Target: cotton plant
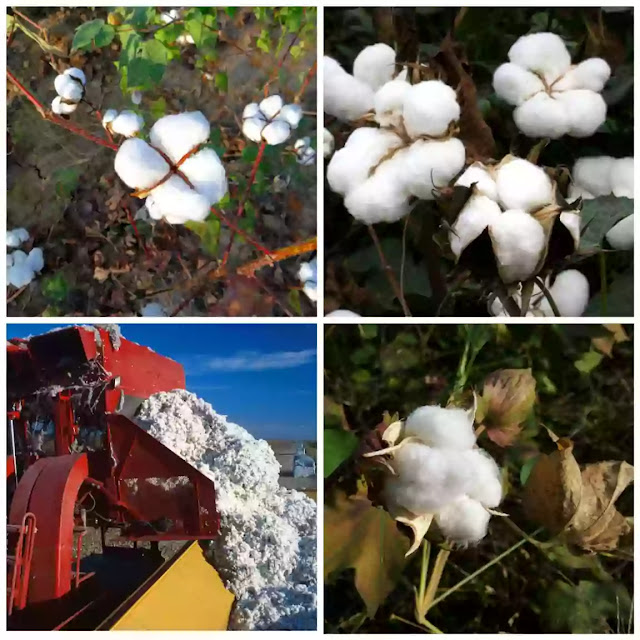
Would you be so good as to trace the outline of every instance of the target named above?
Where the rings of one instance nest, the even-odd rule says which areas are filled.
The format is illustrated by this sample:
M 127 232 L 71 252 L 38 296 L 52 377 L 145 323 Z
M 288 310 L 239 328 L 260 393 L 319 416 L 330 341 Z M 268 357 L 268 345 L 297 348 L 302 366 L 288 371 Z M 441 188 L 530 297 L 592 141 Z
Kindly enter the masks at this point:
M 58 115 L 69 115 L 75 111 L 78 104 L 84 99 L 86 81 L 86 77 L 83 71 L 75 67 L 70 67 L 56 77 L 54 81 L 54 86 L 58 95 L 53 99 L 51 107 L 53 112 Z
M 611 70 L 606 61 L 600 58 L 589 58 L 576 65 L 572 64 L 571 57 L 562 38 L 552 32 L 530 34 L 520 37 L 508 51 L 509 62 L 498 67 L 493 78 L 493 86 L 496 93 L 515 108 L 513 115 L 514 121 L 520 131 L 532 138 L 545 137 L 556 139 L 566 135 L 577 137 L 587 137 L 593 135 L 606 119 L 607 107 L 601 93 L 611 74 Z
M 318 299 L 317 282 L 317 258 L 313 258 L 310 262 L 303 262 L 300 266 L 298 273 L 298 277 L 303 285 L 303 291 L 308 298 L 313 302 L 316 303 Z
M 6 243 L 7 249 L 16 249 L 11 252 L 7 251 L 6 258 L 6 280 L 7 284 L 16 288 L 24 287 L 34 280 L 37 275 L 44 269 L 44 259 L 43 250 L 37 247 L 33 248 L 27 253 L 17 248 L 29 240 L 29 235 L 26 229 L 22 228 L 17 228 L 6 232 Z
M 244 108 L 242 117 L 243 121 L 242 132 L 249 140 L 258 143 L 264 142 L 269 145 L 278 145 L 284 143 L 298 126 L 303 116 L 301 105 L 295 104 L 285 104 L 281 96 L 275 94 L 265 98 L 259 103 L 250 103 Z
M 360 78 L 375 90 L 371 118 L 380 126 L 355 128 L 343 148 L 335 152 L 327 166 L 327 180 L 332 190 L 344 197 L 345 207 L 354 218 L 366 224 L 397 221 L 408 214 L 412 206 L 412 199 L 434 200 L 437 189 L 444 187 L 463 169 L 466 155 L 464 145 L 456 136 L 456 124 L 461 114 L 455 91 L 443 82 L 436 80 L 425 81 L 412 85 L 408 82 L 406 70 L 395 76 L 395 52 L 392 61 L 385 48 L 385 63 L 381 61 L 379 45 L 373 45 L 374 50 L 371 55 L 368 47 L 360 53 L 354 64 Z
M 156 220 L 163 219 L 172 224 L 182 224 L 190 220 L 203 221 L 209 214 L 211 206 L 220 201 L 227 191 L 226 171 L 214 149 L 204 146 L 210 135 L 210 124 L 202 112 L 196 111 L 165 116 L 156 121 L 150 131 L 148 142 L 136 137 L 129 138 L 122 143 L 116 155 L 114 165 L 116 173 L 127 185 L 135 190 L 134 196 L 145 199 L 145 206 L 151 218 Z
M 138 114 L 129 110 L 123 110 L 121 113 L 114 109 L 108 109 L 104 114 L 102 120 L 103 127 L 113 134 L 117 134 L 128 138 L 133 137 L 138 135 L 144 125 L 144 119 Z
M 477 543 L 487 535 L 491 514 L 503 515 L 495 511 L 503 497 L 500 470 L 491 456 L 477 445 L 474 429 L 475 407 L 469 410 L 456 407 L 423 406 L 411 413 L 406 420 L 392 423 L 381 436 L 387 447 L 364 456 L 379 459 L 388 471 L 385 481 L 383 495 L 386 508 L 395 520 L 409 527 L 413 535 L 413 541 L 407 555 L 418 549 L 422 540 L 434 522 L 444 537 L 452 543 L 464 546 Z
M 294 144 L 294 149 L 296 156 L 297 163 L 303 166 L 311 166 L 315 164 L 316 158 L 316 151 L 311 145 L 311 140 L 309 136 L 298 139 Z

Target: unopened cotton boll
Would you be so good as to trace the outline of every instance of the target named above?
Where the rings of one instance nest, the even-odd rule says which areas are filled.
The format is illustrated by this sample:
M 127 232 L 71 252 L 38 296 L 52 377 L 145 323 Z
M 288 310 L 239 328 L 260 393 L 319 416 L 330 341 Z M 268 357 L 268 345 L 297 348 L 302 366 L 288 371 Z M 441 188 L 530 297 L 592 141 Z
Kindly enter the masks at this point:
M 547 84 L 551 84 L 568 71 L 571 65 L 571 57 L 563 41 L 558 35 L 546 32 L 523 35 L 513 44 L 508 53 L 509 60 L 516 65 L 537 73 L 543 77 Z
M 375 119 L 382 127 L 399 127 L 402 122 L 402 114 L 404 101 L 411 86 L 404 78 L 404 73 L 403 76 L 390 81 L 386 83 L 375 93 L 374 100 Z
M 496 172 L 496 182 L 499 201 L 505 209 L 519 209 L 529 212 L 534 212 L 551 203 L 553 198 L 553 187 L 551 179 L 543 169 L 524 159 L 515 158 L 501 165 Z
M 634 199 L 634 157 L 624 157 L 626 158 L 615 159 L 612 164 L 611 171 L 611 192 L 617 197 L 624 197 Z
M 607 195 L 611 193 L 611 178 L 614 159 L 608 156 L 581 157 L 575 162 L 572 173 L 574 182 L 576 186 L 587 191 L 595 197 Z
M 355 78 L 364 82 L 374 90 L 378 90 L 384 84 L 391 80 L 395 72 L 396 53 L 393 48 L 383 42 L 365 47 L 356 57 L 353 66 L 353 74 Z
M 602 91 L 611 74 L 611 69 L 607 62 L 600 58 L 590 58 L 573 67 L 558 80 L 553 84 L 552 91 L 564 91 L 578 89 L 586 89 L 598 93 Z
M 210 204 L 218 203 L 226 193 L 228 187 L 225 169 L 216 152 L 210 148 L 204 148 L 189 158 L 181 164 L 180 170 L 188 179 L 196 190 L 207 198 Z
M 210 132 L 210 123 L 201 111 L 195 111 L 165 116 L 156 121 L 150 132 L 150 140 L 152 145 L 159 149 L 169 157 L 172 162 L 176 163 L 188 153 L 207 140 Z
M 43 250 L 40 248 L 33 248 L 29 253 L 26 260 L 26 265 L 33 271 L 37 273 L 41 272 L 44 267 L 44 261 Z
M 544 84 L 540 78 L 530 71 L 516 64 L 510 63 L 504 63 L 495 72 L 493 78 L 493 88 L 497 94 L 510 104 L 515 106 L 519 106 L 536 94 L 545 90 Z
M 135 136 L 140 131 L 144 124 L 143 117 L 133 111 L 125 110 L 116 116 L 110 124 L 111 131 L 115 133 L 129 138 Z
M 580 317 L 587 308 L 590 294 L 588 280 L 582 273 L 576 270 L 571 269 L 562 272 L 557 276 L 549 291 L 562 317 Z M 546 316 L 551 317 L 555 316 L 552 307 L 545 296 L 539 303 L 539 310 Z
M 435 520 L 444 536 L 453 542 L 464 544 L 479 542 L 487 533 L 490 515 L 482 505 L 476 500 L 464 496 L 448 505 L 436 514 Z
M 465 450 L 473 447 L 476 440 L 473 428 L 473 416 L 471 412 L 460 408 L 445 408 L 437 406 L 423 406 L 412 412 L 407 419 L 405 425 L 405 435 L 410 436 L 416 436 L 430 446 L 445 449 Z
M 147 189 L 158 183 L 161 179 L 169 173 L 170 167 L 158 152 L 144 141 L 138 138 L 131 138 L 124 141 L 116 154 L 114 165 L 115 170 L 119 177 L 130 187 L 137 189 Z
M 334 137 L 328 129 L 324 128 L 323 133 L 323 157 L 326 159 L 330 157 L 333 153 L 335 148 L 335 141 Z
M 333 318 L 358 318 L 362 317 L 358 314 L 349 310 L 339 309 L 331 312 L 325 315 L 326 318 L 332 317 Z
M 54 114 L 61 115 L 68 115 L 74 112 L 77 107 L 77 103 L 65 103 L 61 97 L 58 96 L 52 100 L 52 110 Z
M 283 107 L 283 101 L 280 95 L 272 95 L 265 98 L 259 103 L 259 108 L 262 113 L 268 120 L 272 119 L 276 117 Z
M 486 168 L 479 163 L 475 163 L 467 168 L 463 174 L 456 181 L 455 186 L 459 186 L 474 187 L 474 193 L 486 196 L 494 201 L 498 201 L 498 191 L 496 183 L 494 179 Z
M 80 68 L 71 67 L 66 69 L 63 74 L 69 76 L 75 80 L 80 82 L 84 86 L 86 83 L 86 77 L 84 73 Z
M 282 107 L 276 119 L 284 120 L 289 124 L 291 128 L 295 129 L 299 124 L 302 118 L 303 114 L 301 106 L 297 104 L 287 104 Z
M 325 112 L 343 121 L 351 121 L 359 119 L 366 114 L 373 108 L 374 98 L 374 92 L 370 86 L 345 71 L 337 61 L 325 55 L 323 62 L 323 80 L 324 102 L 323 107 Z
M 630 250 L 634 248 L 634 214 L 631 214 L 614 225 L 607 233 L 605 237 L 608 243 L 613 249 L 620 250 Z
M 583 89 L 556 93 L 552 95 L 566 110 L 569 127 L 568 134 L 574 137 L 587 137 L 593 135 L 606 118 L 607 106 L 601 95 L 592 91 Z
M 413 138 L 423 135 L 432 136 L 440 136 L 446 133 L 451 123 L 458 120 L 460 116 L 460 110 L 455 91 L 440 80 L 423 81 L 412 86 L 405 96 L 403 108 L 403 114 L 404 122 L 408 135 Z
M 492 199 L 484 195 L 474 194 L 469 199 L 460 212 L 449 234 L 449 238 L 452 251 L 458 259 L 465 248 L 475 240 L 490 225 L 496 222 L 501 214 L 500 206 Z
M 291 133 L 291 127 L 287 122 L 276 119 L 265 126 L 261 134 L 264 141 L 270 145 L 276 145 L 281 144 L 287 140 Z
M 29 239 L 29 235 L 28 231 L 24 228 L 17 228 L 12 230 L 7 230 L 6 235 L 6 246 L 12 248 L 16 248 L 21 244 Z
M 197 221 L 203 221 L 208 217 L 210 210 L 210 204 L 205 196 L 190 188 L 183 179 L 177 176 L 173 176 L 154 189 L 147 199 L 147 208 L 151 217 L 155 219 L 165 218 L 170 224 L 182 224 L 190 220 Z
M 564 105 L 550 96 L 546 93 L 540 92 L 514 110 L 513 117 L 518 129 L 528 137 L 548 137 L 554 139 L 559 138 L 567 133 L 569 125 L 567 110 Z
M 56 77 L 54 81 L 54 86 L 59 96 L 65 100 L 78 103 L 82 99 L 84 92 L 83 84 L 68 75 L 62 74 Z
M 529 214 L 522 210 L 511 209 L 504 212 L 494 223 L 489 226 L 489 232 L 501 279 L 508 284 L 514 282 L 527 280 L 534 275 L 545 247 L 545 233 L 542 225 Z

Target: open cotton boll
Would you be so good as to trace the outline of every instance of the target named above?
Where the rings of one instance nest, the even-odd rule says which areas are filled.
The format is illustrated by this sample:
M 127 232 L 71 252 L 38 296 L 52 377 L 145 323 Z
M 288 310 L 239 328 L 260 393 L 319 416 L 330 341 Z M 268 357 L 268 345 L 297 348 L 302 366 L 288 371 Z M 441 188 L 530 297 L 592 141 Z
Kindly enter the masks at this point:
M 123 110 L 110 124 L 110 128 L 112 132 L 127 137 L 133 137 L 140 131 L 144 124 L 143 117 L 133 111 Z
M 254 142 L 258 143 L 262 141 L 262 132 L 268 122 L 260 115 L 259 116 L 244 118 L 242 126 L 242 131 L 245 136 L 246 137 Z
M 516 65 L 537 73 L 543 77 L 548 84 L 552 83 L 569 70 L 571 63 L 571 57 L 563 41 L 558 35 L 548 32 L 542 32 L 522 36 L 513 44 L 508 53 L 509 60 Z
M 634 159 L 632 156 L 613 160 L 611 172 L 611 192 L 617 197 L 634 198 Z
M 630 250 L 634 248 L 634 215 L 631 214 L 614 225 L 607 233 L 605 237 L 610 246 L 614 249 L 621 250 Z
M 262 138 L 270 145 L 276 145 L 281 144 L 287 140 L 291 133 L 291 126 L 285 121 L 277 119 L 266 125 L 262 131 Z
M 106 128 L 108 124 L 114 121 L 118 115 L 118 111 L 115 109 L 107 109 L 103 115 L 102 121 L 102 125 Z
M 301 282 L 313 281 L 317 281 L 317 259 L 315 258 L 309 262 L 305 262 L 301 263 L 298 273 L 298 277 Z
M 596 199 L 594 198 L 597 197 L 585 189 L 573 183 L 569 185 L 568 193 L 567 197 L 569 202 L 573 201 L 580 197 L 584 200 Z
M 385 502 L 390 503 L 407 510 L 414 514 L 419 515 L 433 513 L 443 508 L 449 503 L 457 499 L 461 494 L 446 484 L 445 476 L 432 474 L 426 484 L 415 482 L 403 482 L 402 478 L 388 477 L 385 482 L 384 495 Z
M 365 83 L 346 72 L 337 61 L 325 55 L 323 62 L 324 78 L 323 82 L 324 100 L 323 108 L 325 112 L 343 121 L 351 121 L 359 119 L 366 114 L 373 108 L 374 98 L 374 91 Z
M 452 251 L 458 259 L 464 249 L 476 239 L 489 225 L 494 223 L 502 213 L 500 207 L 495 201 L 484 195 L 474 194 L 469 199 L 460 212 L 449 234 L 449 238 Z
M 166 311 L 162 305 L 158 303 L 149 303 L 142 308 L 141 313 L 142 317 L 165 317 L 168 315 Z
M 391 132 L 376 128 L 363 127 L 355 130 L 351 134 L 343 148 L 335 152 L 328 165 L 326 175 L 329 185 L 334 192 L 344 196 L 350 191 L 366 180 L 370 172 L 390 150 L 401 145 L 402 141 L 397 135 Z
M 362 317 L 358 314 L 348 310 L 339 309 L 331 312 L 325 315 L 326 318 L 330 317 L 337 318 L 335 317 L 350 318 L 357 318 Z
M 80 82 L 84 86 L 86 83 L 86 77 L 84 73 L 80 68 L 71 67 L 66 69 L 63 73 L 68 76 Z
M 335 148 L 335 141 L 334 137 L 328 129 L 324 128 L 323 133 L 323 157 L 326 159 L 330 157 L 333 153 Z
M 497 168 L 496 181 L 499 201 L 505 209 L 519 209 L 529 212 L 535 211 L 551 203 L 553 198 L 553 187 L 551 179 L 543 169 L 526 160 L 519 158 L 515 158 Z
M 73 78 L 69 75 L 61 74 L 56 77 L 54 81 L 54 86 L 59 96 L 66 100 L 74 102 L 78 102 L 82 99 L 84 92 L 83 84 Z
M 558 138 L 566 134 L 569 126 L 568 117 L 565 106 L 546 93 L 540 92 L 515 109 L 513 113 L 514 121 L 519 130 L 527 136 L 534 138 L 541 137 Z
M 6 231 L 6 246 L 12 248 L 16 248 L 21 244 L 29 239 L 29 235 L 28 231 L 24 228 L 18 228 Z
M 579 246 L 580 242 L 581 218 L 579 212 L 575 211 L 563 211 L 559 217 L 561 222 L 570 233 L 574 241 L 574 249 L 577 250 Z
M 169 166 L 159 153 L 144 141 L 138 138 L 131 138 L 124 141 L 117 152 L 114 163 L 115 170 L 119 177 L 130 187 L 138 189 L 148 189 L 162 179 L 170 170 Z
M 28 256 L 25 252 L 21 250 L 17 250 L 12 253 L 13 263 L 15 266 L 19 266 L 26 265 Z
M 226 193 L 228 188 L 226 174 L 225 170 L 216 152 L 210 148 L 204 148 L 189 158 L 180 166 L 180 170 L 189 180 L 195 189 L 206 197 L 210 204 L 218 203 Z
M 456 138 L 445 140 L 434 141 L 424 140 L 417 140 L 406 149 L 394 156 L 393 160 L 403 165 L 400 174 L 405 185 L 411 194 L 422 199 L 431 200 L 435 198 L 434 189 L 445 187 L 460 171 L 464 166 L 466 154 L 463 143 Z
M 474 193 L 486 196 L 494 201 L 498 201 L 498 192 L 496 182 L 485 167 L 479 163 L 475 163 L 467 168 L 463 174 L 456 181 L 455 186 L 464 186 L 469 187 L 474 186 Z
M 382 127 L 399 127 L 402 121 L 402 113 L 405 96 L 412 86 L 403 78 L 397 78 L 386 83 L 375 93 L 374 100 L 375 119 Z
M 309 281 L 304 284 L 302 288 L 303 292 L 312 302 L 316 303 L 318 299 L 317 282 Z
M 8 268 L 12 266 L 13 266 L 13 258 L 11 254 L 10 253 L 6 255 L 6 267 Z
M 593 135 L 606 119 L 607 106 L 601 95 L 589 90 L 573 90 L 564 92 L 554 93 L 553 97 L 564 106 L 567 114 L 567 121 L 569 125 L 568 134 L 574 137 L 587 137 Z
M 493 78 L 493 88 L 498 95 L 510 104 L 516 106 L 520 106 L 527 100 L 536 94 L 545 90 L 544 84 L 540 78 L 533 73 L 516 64 L 510 63 L 503 63 L 495 72 Z
M 23 287 L 29 284 L 34 278 L 34 271 L 25 263 L 15 264 L 7 270 L 7 284 L 12 285 L 17 288 Z
M 445 537 L 455 543 L 464 544 L 479 542 L 487 534 L 490 515 L 479 502 L 468 497 L 464 496 L 454 502 L 450 503 L 436 514 L 435 519 L 438 526 Z
M 580 271 L 572 269 L 561 272 L 557 277 L 549 291 L 562 317 L 577 317 L 582 316 L 587 307 L 590 294 L 588 280 Z M 545 316 L 550 317 L 555 316 L 551 306 L 546 297 L 543 297 L 539 304 L 539 309 Z
M 462 454 L 463 458 L 462 464 L 467 465 L 473 478 L 473 481 L 467 490 L 469 497 L 480 502 L 484 507 L 493 508 L 497 507 L 500 503 L 502 499 L 502 488 L 499 469 L 494 459 L 485 451 L 481 449 L 476 448 Z
M 64 103 L 62 97 L 58 96 L 53 99 L 52 104 L 52 110 L 54 114 L 61 115 L 69 115 L 75 111 L 77 107 L 77 103 Z
M 447 408 L 436 406 L 423 406 L 412 412 L 407 419 L 405 425 L 405 435 L 418 437 L 427 444 L 436 448 L 463 450 L 472 448 L 476 440 L 473 428 L 473 416 L 469 411 L 459 408 Z
M 242 117 L 243 119 L 248 118 L 256 117 L 257 116 L 264 119 L 264 117 L 260 110 L 258 103 L 251 103 L 246 105 L 243 111 Z
M 396 53 L 393 48 L 383 42 L 365 47 L 356 57 L 353 64 L 353 74 L 355 78 L 364 82 L 375 91 L 392 79 L 395 72 Z
M 28 267 L 33 271 L 37 273 L 41 272 L 44 267 L 44 261 L 43 250 L 40 248 L 33 248 L 29 253 L 25 262 Z
M 504 212 L 494 223 L 489 226 L 489 232 L 501 279 L 508 284 L 513 282 L 526 280 L 534 274 L 545 247 L 545 233 L 541 224 L 530 215 L 522 210 L 511 209 Z
M 283 107 L 283 101 L 280 95 L 272 95 L 268 97 L 263 99 L 259 104 L 259 108 L 263 115 L 269 120 L 274 118 L 280 112 Z
M 573 67 L 553 84 L 552 91 L 564 91 L 578 89 L 587 89 L 598 93 L 602 91 L 611 74 L 611 69 L 607 62 L 600 58 L 590 58 Z
M 287 104 L 282 107 L 277 117 L 277 118 L 285 121 L 289 124 L 291 128 L 297 128 L 302 118 L 303 114 L 301 106 L 297 104 Z
M 614 159 L 608 156 L 581 157 L 574 163 L 572 174 L 575 185 L 587 191 L 596 197 L 611 194 L 611 180 L 612 168 Z
M 199 111 L 195 111 L 165 116 L 156 121 L 150 132 L 150 143 L 166 154 L 172 162 L 176 163 L 190 151 L 207 140 L 210 132 L 210 124 L 206 117 Z
M 405 95 L 403 107 L 403 114 L 404 122 L 408 135 L 413 138 L 423 135 L 434 136 L 440 136 L 446 133 L 449 125 L 460 118 L 460 107 L 457 101 L 455 90 L 439 80 L 431 80 L 412 85 Z
M 147 199 L 147 208 L 151 217 L 155 219 L 165 218 L 170 224 L 182 224 L 190 220 L 197 221 L 203 221 L 209 216 L 210 204 L 205 196 L 190 188 L 183 179 L 177 176 L 173 176 L 155 188 Z M 151 197 L 151 207 L 148 201 Z

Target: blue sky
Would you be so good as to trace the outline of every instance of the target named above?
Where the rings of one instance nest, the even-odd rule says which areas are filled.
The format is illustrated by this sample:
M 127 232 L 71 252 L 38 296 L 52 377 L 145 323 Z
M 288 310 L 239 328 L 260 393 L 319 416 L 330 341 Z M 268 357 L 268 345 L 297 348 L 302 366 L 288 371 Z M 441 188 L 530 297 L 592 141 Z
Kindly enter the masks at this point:
M 316 325 L 288 325 L 152 324 L 120 324 L 123 336 L 182 363 L 187 375 L 187 389 L 210 402 L 216 411 L 225 415 L 257 437 L 316 440 Z M 22 337 L 43 333 L 61 325 L 7 324 L 7 338 Z

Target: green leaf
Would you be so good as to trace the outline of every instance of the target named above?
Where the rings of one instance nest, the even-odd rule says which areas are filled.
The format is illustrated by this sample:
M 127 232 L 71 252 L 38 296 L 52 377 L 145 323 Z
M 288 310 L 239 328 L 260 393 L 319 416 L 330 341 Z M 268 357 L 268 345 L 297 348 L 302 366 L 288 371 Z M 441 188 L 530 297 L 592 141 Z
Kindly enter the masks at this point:
M 145 58 L 140 57 L 132 59 L 127 67 L 127 89 L 147 89 L 152 87 L 160 82 L 164 74 L 165 66 L 161 64 L 157 64 Z
M 217 89 L 225 94 L 228 90 L 228 76 L 226 72 L 216 72 L 214 83 Z
M 246 162 L 252 163 L 256 159 L 258 152 L 258 147 L 252 144 L 245 147 L 242 152 L 242 159 Z
M 601 291 L 591 299 L 584 316 L 599 317 L 604 315 L 611 316 L 630 317 L 634 315 L 634 283 L 633 270 L 632 269 L 615 277 L 608 289 L 606 293 L 606 309 L 603 303 L 603 295 Z
M 77 167 L 69 167 L 54 171 L 52 177 L 55 184 L 56 195 L 63 199 L 68 199 L 75 191 L 79 183 L 80 171 Z
M 144 42 L 141 47 L 140 56 L 151 61 L 152 62 L 159 65 L 166 65 L 168 62 L 169 53 L 166 46 L 163 43 L 156 39 L 152 39 Z
M 583 354 L 579 359 L 574 362 L 574 366 L 583 374 L 588 374 L 600 364 L 604 357 L 602 353 L 594 350 L 590 350 Z
M 358 325 L 360 334 L 363 339 L 368 340 L 377 337 L 378 333 L 378 326 L 373 324 L 362 324 Z
M 220 227 L 221 229 L 220 220 L 214 216 L 210 216 L 205 222 L 188 221 L 185 226 L 196 233 L 201 239 L 203 249 L 212 256 L 216 256 L 218 252 L 219 247 Z
M 125 21 L 129 24 L 126 26 L 132 26 L 136 29 L 145 28 L 152 24 L 156 23 L 158 16 L 158 14 L 155 7 L 149 7 L 142 6 L 130 8 L 125 14 Z
M 301 301 L 300 290 L 295 288 L 288 291 L 288 301 L 289 305 L 295 312 L 298 316 L 302 315 Z
M 324 478 L 328 477 L 346 460 L 351 456 L 357 447 L 358 439 L 352 432 L 343 430 L 333 429 L 328 429 L 324 431 Z
M 41 288 L 42 291 L 45 296 L 52 301 L 60 303 L 66 300 L 69 290 L 69 286 L 63 274 L 59 272 L 55 275 L 47 278 L 43 281 Z
M 582 233 L 580 246 L 581 250 L 589 250 L 601 246 L 607 232 L 619 221 L 633 213 L 635 200 L 626 198 L 617 198 L 613 196 L 607 196 L 584 201 L 582 209 Z
M 263 29 L 260 34 L 256 42 L 256 46 L 262 51 L 269 54 L 272 45 L 270 36 L 267 30 Z
M 528 479 L 530 474 L 538 459 L 538 456 L 532 456 L 523 464 L 520 470 L 520 475 L 519 477 L 521 485 L 524 486 Z
M 152 116 L 155 121 L 166 114 L 167 106 L 166 101 L 164 97 L 161 97 L 151 102 L 150 107 L 150 111 Z
M 105 46 L 113 40 L 115 33 L 115 29 L 110 25 L 106 24 L 104 20 L 100 19 L 96 19 L 85 23 L 78 27 L 75 33 L 72 44 L 72 51 L 83 49 L 89 49 L 95 46 L 100 47 Z

